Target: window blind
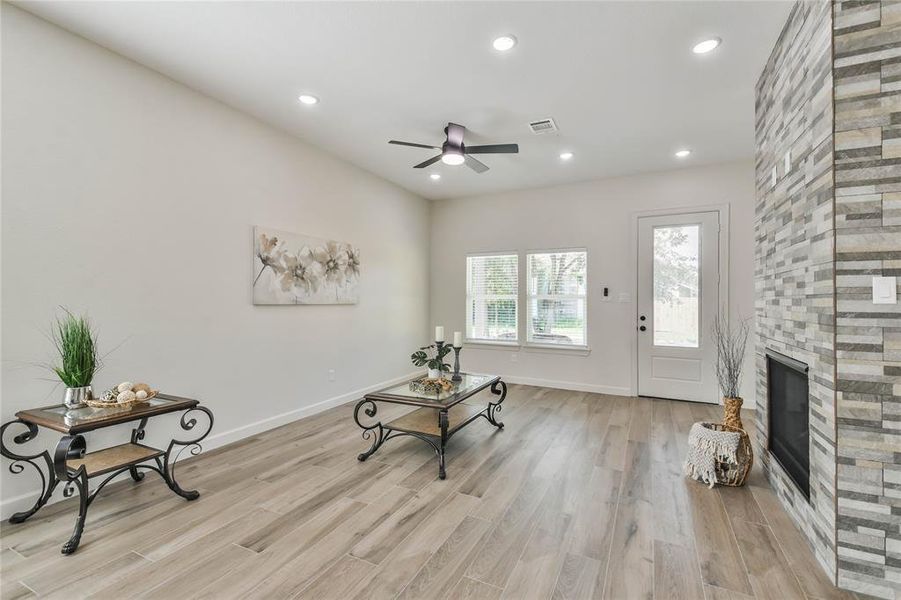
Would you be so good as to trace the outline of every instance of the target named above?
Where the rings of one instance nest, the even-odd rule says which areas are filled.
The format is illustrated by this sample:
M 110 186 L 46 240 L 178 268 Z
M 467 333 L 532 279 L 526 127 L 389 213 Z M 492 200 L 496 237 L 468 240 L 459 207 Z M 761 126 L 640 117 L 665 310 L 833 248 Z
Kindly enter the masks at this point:
M 587 253 L 583 251 L 559 251 L 527 254 L 527 339 L 528 343 L 587 346 Z
M 517 342 L 518 294 L 518 255 L 480 255 L 467 257 L 467 300 L 466 320 L 467 338 L 473 340 L 505 341 Z

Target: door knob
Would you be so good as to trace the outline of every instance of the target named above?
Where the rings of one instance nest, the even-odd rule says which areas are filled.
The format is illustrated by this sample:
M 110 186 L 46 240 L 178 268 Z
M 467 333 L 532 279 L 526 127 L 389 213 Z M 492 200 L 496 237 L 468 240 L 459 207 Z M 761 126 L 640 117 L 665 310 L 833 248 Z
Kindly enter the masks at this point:
M 643 325 L 642 324 L 639 328 L 639 330 L 643 332 L 644 331 L 646 331 L 646 327 Z

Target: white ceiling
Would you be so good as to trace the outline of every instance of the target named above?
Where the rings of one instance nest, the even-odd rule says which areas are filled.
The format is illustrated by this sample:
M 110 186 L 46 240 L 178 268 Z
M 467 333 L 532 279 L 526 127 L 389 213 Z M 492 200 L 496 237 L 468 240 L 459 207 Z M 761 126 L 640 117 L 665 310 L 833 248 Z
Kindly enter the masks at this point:
M 788 2 L 90 2 L 20 2 L 18 6 L 216 98 L 427 198 L 447 198 L 720 162 L 754 156 L 754 85 L 792 5 Z M 467 126 L 467 144 L 518 142 L 521 154 L 480 156 L 492 169 L 480 176 L 468 168 L 437 165 L 421 171 L 410 167 L 433 155 L 433 151 L 387 145 L 389 138 L 440 145 L 448 120 Z M 534 136 L 527 127 L 528 121 L 553 116 L 561 131 L 556 135 Z M 721 47 L 709 55 L 692 55 L 691 45 L 712 35 L 724 39 Z M 504 55 L 492 49 L 491 40 L 503 33 L 514 33 L 520 44 Z M 321 103 L 309 108 L 296 100 L 303 91 L 321 97 Z M 672 153 L 683 146 L 694 149 L 690 159 L 679 161 Z M 566 164 L 557 157 L 563 149 L 576 153 Z M 429 180 L 429 172 L 440 172 L 440 182 Z

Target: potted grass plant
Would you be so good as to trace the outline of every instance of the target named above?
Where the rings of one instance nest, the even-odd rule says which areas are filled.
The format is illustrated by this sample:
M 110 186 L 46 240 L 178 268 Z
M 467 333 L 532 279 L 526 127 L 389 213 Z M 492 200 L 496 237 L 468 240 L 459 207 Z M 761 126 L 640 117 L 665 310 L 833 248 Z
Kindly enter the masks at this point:
M 449 344 L 438 347 L 434 344 L 426 346 L 422 347 L 411 355 L 411 360 L 414 365 L 418 367 L 427 366 L 429 379 L 439 379 L 443 372 L 450 372 L 450 365 L 444 362 L 444 358 L 453 350 Z
M 51 337 L 58 355 L 58 361 L 50 367 L 66 388 L 63 404 L 69 408 L 75 408 L 83 405 L 84 400 L 92 397 L 91 385 L 94 375 L 100 367 L 100 361 L 97 354 L 97 336 L 89 320 L 83 316 L 77 316 L 66 310 L 65 316 L 57 319 L 51 331 Z

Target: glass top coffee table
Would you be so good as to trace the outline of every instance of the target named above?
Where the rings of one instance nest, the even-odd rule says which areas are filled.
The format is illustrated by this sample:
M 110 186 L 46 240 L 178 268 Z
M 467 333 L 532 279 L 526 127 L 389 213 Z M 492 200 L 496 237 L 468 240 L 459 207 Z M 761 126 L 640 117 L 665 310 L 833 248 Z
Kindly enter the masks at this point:
M 371 447 L 357 457 L 363 462 L 387 441 L 395 437 L 410 436 L 423 440 L 433 448 L 437 455 L 440 479 L 446 479 L 445 450 L 447 442 L 454 433 L 481 417 L 499 429 L 503 429 L 504 425 L 496 419 L 507 391 L 505 383 L 496 375 L 461 373 L 462 381 L 452 382 L 450 389 L 427 391 L 416 385 L 421 377 L 369 394 L 357 403 L 354 412 L 355 423 L 363 429 L 363 439 L 372 441 Z M 419 408 L 387 423 L 382 423 L 377 416 L 379 402 L 415 406 Z M 487 389 L 498 398 L 494 402 L 490 396 L 481 400 L 474 398 L 478 393 Z M 365 417 L 365 424 L 361 419 L 361 412 Z

